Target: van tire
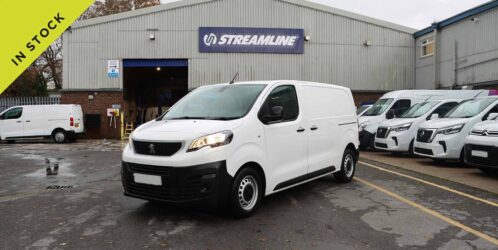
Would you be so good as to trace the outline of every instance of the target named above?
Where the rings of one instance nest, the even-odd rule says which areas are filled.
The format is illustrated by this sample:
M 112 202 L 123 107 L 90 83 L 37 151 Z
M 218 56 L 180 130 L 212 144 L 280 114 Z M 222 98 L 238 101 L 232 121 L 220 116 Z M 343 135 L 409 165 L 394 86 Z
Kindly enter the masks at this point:
M 412 140 L 409 146 L 409 152 L 410 156 L 415 156 L 414 147 L 414 140 Z
M 7 140 L 8 145 L 9 144 L 11 144 L 15 143 L 15 140 Z
M 57 129 L 59 130 L 55 130 L 52 134 L 53 141 L 60 144 L 66 142 L 67 138 L 67 136 L 66 132 L 62 129 Z
M 347 183 L 352 181 L 356 168 L 356 158 L 355 160 L 356 155 L 354 151 L 349 148 L 347 148 L 344 153 L 343 156 L 340 171 L 334 173 L 334 176 L 336 180 L 343 183 Z
M 229 203 L 229 208 L 232 214 L 236 218 L 245 218 L 251 216 L 256 211 L 260 204 L 264 193 L 261 177 L 257 171 L 252 168 L 248 167 L 242 169 L 237 175 L 234 181 L 230 192 Z

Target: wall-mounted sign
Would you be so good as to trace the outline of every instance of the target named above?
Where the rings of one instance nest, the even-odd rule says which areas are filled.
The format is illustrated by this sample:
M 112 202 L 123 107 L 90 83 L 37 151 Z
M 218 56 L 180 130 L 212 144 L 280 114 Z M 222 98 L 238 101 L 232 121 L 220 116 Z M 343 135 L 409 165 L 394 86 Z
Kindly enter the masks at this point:
M 247 28 L 225 27 L 199 27 L 199 52 L 239 53 L 275 53 L 304 54 L 304 29 L 298 29 L 263 28 Z
M 108 77 L 112 78 L 116 78 L 119 77 L 119 60 L 108 60 L 108 65 L 107 69 Z

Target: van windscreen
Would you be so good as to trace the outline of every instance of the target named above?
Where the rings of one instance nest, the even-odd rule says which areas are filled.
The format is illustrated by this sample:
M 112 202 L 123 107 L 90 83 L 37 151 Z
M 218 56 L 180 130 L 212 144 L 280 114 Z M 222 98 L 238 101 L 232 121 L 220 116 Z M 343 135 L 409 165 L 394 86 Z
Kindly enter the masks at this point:
M 495 101 L 498 100 L 498 99 L 494 98 L 486 98 L 484 99 L 474 99 L 465 101 L 456 106 L 446 114 L 445 118 L 469 118 L 477 115 L 480 113 Z
M 432 108 L 437 104 L 440 102 L 438 101 L 427 101 L 429 102 L 425 102 L 419 103 L 413 106 L 400 115 L 399 118 L 417 118 L 425 114 Z
M 388 109 L 388 108 L 393 101 L 395 99 L 389 98 L 385 98 L 387 99 L 380 99 L 367 111 L 362 115 L 365 116 L 376 116 L 381 114 Z
M 193 91 L 183 98 L 168 111 L 162 118 L 163 120 L 184 119 L 228 120 L 237 119 L 242 117 L 247 114 L 261 92 L 267 86 L 264 84 L 234 84 L 230 85 L 216 85 L 203 87 Z

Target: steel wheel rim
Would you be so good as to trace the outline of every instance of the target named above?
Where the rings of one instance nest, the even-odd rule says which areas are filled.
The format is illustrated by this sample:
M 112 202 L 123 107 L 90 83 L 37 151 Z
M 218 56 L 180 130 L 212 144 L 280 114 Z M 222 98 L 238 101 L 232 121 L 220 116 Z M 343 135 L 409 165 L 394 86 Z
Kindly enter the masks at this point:
M 253 176 L 245 176 L 240 183 L 238 190 L 238 198 L 241 208 L 247 211 L 251 210 L 256 205 L 259 193 L 258 186 L 258 184 L 256 180 Z
M 347 177 L 351 177 L 353 175 L 355 164 L 354 166 L 354 161 L 353 157 L 349 154 L 345 157 L 343 164 L 344 164 L 344 170 Z
M 61 132 L 57 132 L 55 135 L 55 140 L 58 142 L 62 142 L 64 139 L 64 134 Z

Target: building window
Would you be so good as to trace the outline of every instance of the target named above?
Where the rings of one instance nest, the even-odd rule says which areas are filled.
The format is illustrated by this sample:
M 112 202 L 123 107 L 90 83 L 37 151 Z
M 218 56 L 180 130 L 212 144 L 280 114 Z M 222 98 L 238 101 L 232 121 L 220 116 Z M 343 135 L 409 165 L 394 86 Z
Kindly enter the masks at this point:
M 432 38 L 428 38 L 421 41 L 421 58 L 426 57 L 434 55 L 434 52 L 435 46 L 433 38 L 431 37 Z

